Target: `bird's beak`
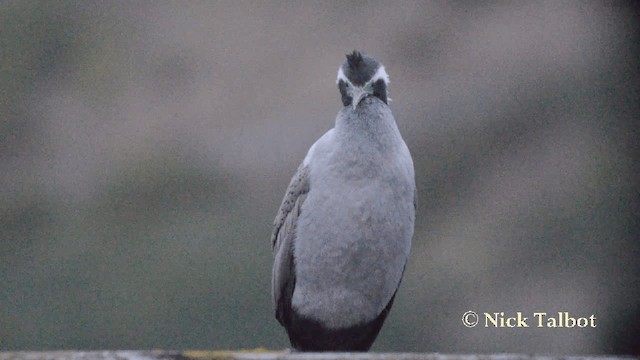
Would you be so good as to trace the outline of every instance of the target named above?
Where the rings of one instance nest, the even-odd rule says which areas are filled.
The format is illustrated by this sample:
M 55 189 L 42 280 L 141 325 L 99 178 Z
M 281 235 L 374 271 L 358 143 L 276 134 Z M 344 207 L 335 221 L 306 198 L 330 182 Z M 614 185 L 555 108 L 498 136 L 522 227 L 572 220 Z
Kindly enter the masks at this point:
M 358 87 L 354 87 L 352 97 L 352 105 L 354 110 L 355 110 L 357 106 L 362 99 L 368 95 L 368 93 L 363 89 Z

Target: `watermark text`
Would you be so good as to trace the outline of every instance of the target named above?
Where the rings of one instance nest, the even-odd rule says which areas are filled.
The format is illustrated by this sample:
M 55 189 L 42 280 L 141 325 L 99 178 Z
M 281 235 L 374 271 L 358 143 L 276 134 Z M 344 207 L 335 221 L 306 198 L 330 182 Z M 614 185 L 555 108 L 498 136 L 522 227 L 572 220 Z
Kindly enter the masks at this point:
M 527 328 L 531 327 L 544 328 L 593 328 L 597 327 L 597 319 L 595 314 L 576 316 L 565 311 L 553 313 L 541 312 L 534 312 L 526 315 L 519 311 L 514 313 L 508 314 L 504 312 L 485 312 L 480 315 L 474 311 L 468 311 L 463 314 L 462 321 L 465 326 L 470 327 L 474 327 L 479 324 L 486 328 Z

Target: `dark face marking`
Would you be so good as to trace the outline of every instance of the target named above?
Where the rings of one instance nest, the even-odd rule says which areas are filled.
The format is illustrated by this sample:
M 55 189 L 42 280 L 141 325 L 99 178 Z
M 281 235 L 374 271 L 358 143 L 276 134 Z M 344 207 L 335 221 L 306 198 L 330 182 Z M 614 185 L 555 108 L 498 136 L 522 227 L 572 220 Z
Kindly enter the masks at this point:
M 373 85 L 373 95 L 377 97 L 381 100 L 386 104 L 388 104 L 387 97 L 387 87 L 385 81 L 381 79 L 376 81 Z
M 341 99 L 344 106 L 349 106 L 351 105 L 353 100 L 347 89 L 349 85 L 341 79 L 338 84 L 339 90 L 341 95 Z

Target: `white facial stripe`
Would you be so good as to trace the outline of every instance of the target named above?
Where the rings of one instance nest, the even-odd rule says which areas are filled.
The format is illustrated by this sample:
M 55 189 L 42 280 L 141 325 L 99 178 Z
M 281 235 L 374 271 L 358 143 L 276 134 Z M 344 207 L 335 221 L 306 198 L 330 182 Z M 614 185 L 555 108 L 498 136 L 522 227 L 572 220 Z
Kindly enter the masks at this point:
M 381 79 L 388 85 L 390 81 L 389 82 L 389 77 L 385 70 L 384 66 L 380 65 L 376 72 L 370 81 L 371 83 L 375 83 L 377 81 Z
M 352 85 L 345 75 L 342 69 L 342 67 L 340 67 L 338 72 L 337 77 L 336 84 L 339 84 L 339 81 L 342 80 L 347 83 Z
M 390 81 L 388 76 L 383 65 L 380 65 L 376 72 L 371 79 L 365 86 L 369 84 L 372 84 L 381 79 L 388 85 Z M 340 80 L 341 80 L 353 87 L 354 86 L 345 75 L 341 67 L 340 67 L 337 75 L 336 84 L 339 84 Z

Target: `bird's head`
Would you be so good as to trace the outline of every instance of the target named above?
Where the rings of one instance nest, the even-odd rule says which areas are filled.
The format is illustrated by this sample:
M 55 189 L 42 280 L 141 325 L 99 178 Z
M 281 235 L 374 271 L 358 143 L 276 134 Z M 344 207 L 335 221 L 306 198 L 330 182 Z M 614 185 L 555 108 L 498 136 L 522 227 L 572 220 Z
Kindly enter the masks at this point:
M 361 100 L 368 96 L 374 96 L 388 104 L 387 91 L 387 87 L 389 83 L 389 78 L 383 65 L 373 58 L 364 53 L 355 50 L 350 54 L 346 55 L 346 60 L 339 68 L 336 81 L 342 98 L 343 105 L 347 106 L 351 105 L 355 111 Z

